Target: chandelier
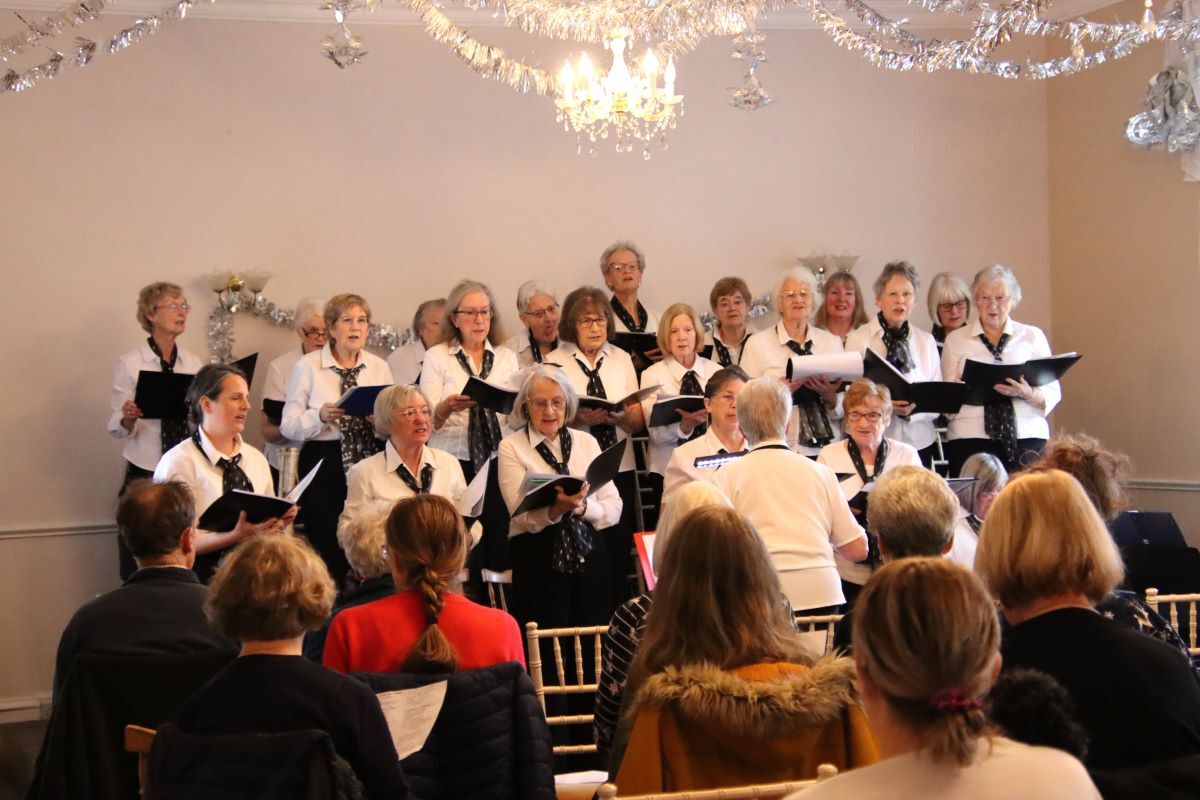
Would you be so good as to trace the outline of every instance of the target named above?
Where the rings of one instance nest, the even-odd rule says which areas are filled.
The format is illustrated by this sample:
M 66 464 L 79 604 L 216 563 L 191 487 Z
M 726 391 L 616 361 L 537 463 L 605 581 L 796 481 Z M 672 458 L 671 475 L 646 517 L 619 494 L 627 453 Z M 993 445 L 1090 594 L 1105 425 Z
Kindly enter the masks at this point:
M 583 152 L 586 139 L 589 152 L 594 152 L 594 144 L 613 135 L 617 152 L 632 152 L 635 140 L 640 142 L 644 159 L 650 158 L 649 144 L 656 140 L 665 148 L 667 131 L 675 127 L 677 116 L 682 115 L 682 97 L 674 92 L 676 73 L 672 59 L 663 70 L 653 50 L 648 47 L 636 75 L 631 73 L 625 61 L 626 31 L 620 30 L 606 44 L 612 55 L 612 63 L 607 73 L 598 72 L 584 52 L 573 69 L 569 60 L 559 73 L 555 94 L 558 118 L 566 130 L 577 134 L 579 153 Z M 661 71 L 662 86 L 657 85 Z

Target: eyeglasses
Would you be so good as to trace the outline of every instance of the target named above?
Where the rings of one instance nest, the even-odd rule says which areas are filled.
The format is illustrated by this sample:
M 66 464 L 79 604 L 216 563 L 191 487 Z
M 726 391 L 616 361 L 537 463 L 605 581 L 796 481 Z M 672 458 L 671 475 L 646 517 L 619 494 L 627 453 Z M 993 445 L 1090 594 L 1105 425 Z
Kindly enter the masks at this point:
M 846 414 L 847 420 L 851 422 L 858 422 L 864 419 L 873 424 L 879 422 L 883 416 L 880 412 L 870 412 L 866 413 L 854 412 L 850 412 Z
M 605 327 L 607 324 L 607 319 L 603 318 L 587 317 L 589 318 L 578 318 L 577 325 L 584 328 Z
M 784 290 L 782 293 L 783 297 L 789 299 L 798 298 L 806 299 L 810 297 L 811 293 L 806 290 Z
M 408 407 L 403 409 L 398 412 L 400 416 L 407 420 L 411 420 L 417 417 L 428 418 L 431 416 L 431 410 L 427 407 Z
M 545 319 L 547 315 L 556 314 L 559 310 L 559 306 L 557 304 L 535 311 L 522 312 L 523 316 L 531 317 L 540 320 Z
M 557 411 L 561 411 L 565 409 L 566 405 L 565 399 L 561 397 L 556 397 L 551 399 L 539 398 L 530 399 L 528 402 L 530 406 L 538 410 L 543 411 L 549 409 L 553 409 Z
M 736 401 L 736 393 L 726 391 L 724 392 L 720 392 L 714 395 L 712 399 L 732 404 Z
M 302 326 L 301 331 L 306 338 L 312 338 L 317 339 L 324 338 L 328 338 L 328 330 L 321 328 L 303 328 Z
M 337 322 L 343 325 L 369 325 L 369 317 L 362 315 L 357 317 L 345 316 L 338 319 Z
M 968 305 L 968 301 L 964 300 L 959 300 L 961 301 L 939 303 L 937 306 L 938 311 L 942 312 L 959 311 L 965 311 Z
M 641 267 L 637 264 L 608 264 L 608 270 L 613 272 L 622 273 L 630 271 L 640 271 Z
M 459 315 L 481 320 L 486 320 L 491 318 L 491 311 L 489 307 L 484 309 L 457 309 L 454 313 Z
M 181 304 L 179 303 L 171 303 L 169 304 L 155 306 L 155 310 L 162 310 L 164 309 L 177 312 L 180 311 L 186 313 L 191 310 L 191 306 L 186 303 Z
M 977 301 L 980 306 L 994 306 L 998 307 L 1003 306 L 1009 303 L 1011 299 L 1008 295 L 1001 295 L 999 296 L 983 296 L 977 297 Z

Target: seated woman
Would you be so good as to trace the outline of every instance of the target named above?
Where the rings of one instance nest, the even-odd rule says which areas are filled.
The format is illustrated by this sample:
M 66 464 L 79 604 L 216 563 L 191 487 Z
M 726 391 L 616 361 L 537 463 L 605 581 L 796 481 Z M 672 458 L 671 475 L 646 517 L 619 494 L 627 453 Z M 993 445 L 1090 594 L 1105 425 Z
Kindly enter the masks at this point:
M 366 685 L 303 659 L 301 651 L 304 632 L 318 627 L 328 616 L 334 599 L 334 585 L 322 560 L 304 540 L 288 535 L 258 536 L 240 545 L 217 570 L 206 603 L 206 614 L 218 630 L 241 643 L 241 656 L 183 705 L 173 722 L 185 733 L 204 735 L 266 734 L 315 729 L 327 732 L 338 755 L 350 764 L 371 800 L 390 800 L 409 796 L 389 730 L 377 698 Z
M 704 387 L 704 402 L 708 428 L 704 435 L 679 446 L 671 455 L 664 477 L 663 506 L 667 505 L 675 494 L 695 481 L 713 481 L 720 466 L 696 468 L 695 462 L 698 457 L 740 452 L 747 447 L 737 419 L 736 404 L 737 394 L 749 377 L 739 366 L 721 368 L 709 378 Z
M 341 672 L 446 672 L 475 669 L 510 661 L 524 662 L 520 630 L 508 613 L 475 604 L 456 591 L 465 562 L 469 539 L 460 515 L 447 498 L 431 494 L 420 494 L 397 502 L 387 521 L 387 542 L 390 567 L 398 592 L 386 598 L 342 611 L 332 622 L 324 651 L 323 664 Z
M 911 798 L 926 800 L 998 800 L 1019 797 L 1025 800 L 1098 800 L 1099 795 L 1080 762 L 1059 750 L 1023 745 L 997 735 L 986 718 L 982 703 L 1000 668 L 1000 633 L 994 607 L 985 589 L 973 574 L 943 558 L 908 558 L 886 564 L 872 577 L 855 608 L 854 657 L 862 699 L 879 739 L 882 762 L 832 778 L 795 796 L 801 800 Z
M 1174 649 L 1095 612 L 1095 604 L 1105 599 L 1123 577 L 1121 557 L 1100 517 L 1075 478 L 1057 469 L 1018 475 L 995 499 L 981 533 L 974 567 L 994 594 L 1012 628 L 1006 633 L 1002 651 L 1005 669 L 1023 667 L 1041 670 L 1060 682 L 1072 697 L 1092 741 L 1086 763 L 1093 768 L 1128 767 L 1200 752 L 1200 690 L 1188 664 Z
M 611 759 L 618 786 L 626 793 L 674 791 L 813 778 L 820 763 L 832 763 L 843 769 L 874 762 L 877 750 L 862 710 L 856 704 L 850 660 L 830 657 L 813 663 L 782 602 L 779 580 L 756 529 L 732 508 L 708 507 L 694 510 L 681 519 L 662 556 L 662 575 L 626 688 L 621 721 Z
M 958 474 L 959 478 L 975 479 L 957 490 L 962 510 L 960 514 L 959 528 L 977 537 L 993 501 L 1008 482 L 1009 475 L 1000 459 L 990 453 L 977 453 L 967 458 Z

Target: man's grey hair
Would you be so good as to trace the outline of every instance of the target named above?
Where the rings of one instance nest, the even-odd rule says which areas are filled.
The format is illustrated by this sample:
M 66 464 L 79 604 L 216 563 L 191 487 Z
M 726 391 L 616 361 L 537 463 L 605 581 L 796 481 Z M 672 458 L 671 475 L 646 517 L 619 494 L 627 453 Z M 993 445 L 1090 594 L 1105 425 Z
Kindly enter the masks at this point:
M 754 446 L 764 441 L 784 438 L 793 405 L 791 394 L 780 380 L 774 377 L 760 377 L 747 382 L 737 394 L 736 411 L 739 424 L 749 445 Z

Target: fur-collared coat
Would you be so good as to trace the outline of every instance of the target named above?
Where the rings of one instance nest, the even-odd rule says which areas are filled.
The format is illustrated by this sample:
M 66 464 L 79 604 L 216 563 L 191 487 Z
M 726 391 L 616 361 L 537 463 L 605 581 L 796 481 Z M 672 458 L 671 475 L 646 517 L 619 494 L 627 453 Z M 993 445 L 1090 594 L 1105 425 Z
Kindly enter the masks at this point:
M 727 671 L 707 664 L 669 669 L 646 680 L 629 712 L 636 715 L 616 780 L 623 794 L 692 790 L 815 778 L 819 764 L 831 763 L 841 771 L 878 761 L 876 741 L 854 692 L 852 661 L 828 656 L 809 666 L 787 663 L 758 664 Z

